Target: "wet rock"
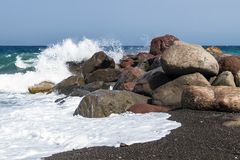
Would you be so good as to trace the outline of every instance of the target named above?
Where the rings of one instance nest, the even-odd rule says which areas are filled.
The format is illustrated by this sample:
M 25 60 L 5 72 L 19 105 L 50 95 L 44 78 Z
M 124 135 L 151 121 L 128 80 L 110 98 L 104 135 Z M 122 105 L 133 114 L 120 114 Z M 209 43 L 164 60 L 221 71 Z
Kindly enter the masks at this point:
M 166 75 L 162 69 L 163 68 L 159 68 L 161 67 L 157 68 L 148 72 L 147 72 L 136 80 L 136 84 L 133 91 L 137 93 L 146 95 L 151 96 L 153 91 L 154 90 L 160 86 L 172 80 L 167 76 Z
M 103 88 L 104 82 L 102 81 L 94 81 L 96 82 L 89 83 L 81 87 L 81 89 L 86 90 L 92 92 Z
M 182 105 L 184 108 L 188 108 L 202 110 L 215 110 L 220 111 L 239 112 L 240 110 L 240 88 L 235 87 L 223 86 L 208 87 L 196 86 L 189 86 L 184 89 L 182 96 Z
M 166 112 L 170 110 L 168 107 L 164 106 L 158 106 L 145 103 L 137 103 L 139 104 L 135 104 L 128 109 L 128 111 L 135 113 L 141 113 L 145 114 L 143 113 L 156 112 Z
M 75 110 L 74 115 L 81 115 L 85 117 L 94 118 L 106 117 L 113 113 L 121 113 L 125 112 L 133 105 L 137 103 L 145 103 L 148 101 L 149 97 L 142 96 L 132 92 L 125 91 L 121 91 L 113 90 L 114 91 L 106 90 L 100 90 L 93 92 L 85 96 L 80 103 L 77 109 Z
M 83 74 L 85 77 L 88 73 L 92 73 L 92 72 L 97 70 L 97 69 L 114 68 L 115 68 L 115 63 L 113 59 L 105 54 L 105 53 L 101 51 L 102 52 L 98 52 L 94 54 L 91 58 L 84 62 L 83 67 L 82 65 Z
M 142 70 L 136 67 L 135 68 L 131 67 L 127 68 L 121 73 L 121 74 L 113 89 L 118 90 L 124 90 L 124 83 L 133 82 L 135 82 L 137 78 L 144 74 L 145 72 Z
M 80 88 L 81 86 L 85 85 L 85 82 L 82 76 L 72 76 L 68 77 L 67 79 L 65 79 L 56 85 L 53 89 L 53 91 L 55 91 L 59 93 L 59 94 L 63 94 L 68 95 L 76 88 Z
M 154 38 L 151 42 L 150 50 L 150 54 L 155 55 L 163 54 L 163 52 L 167 49 L 172 45 L 173 45 L 174 41 L 178 40 L 179 39 L 172 35 L 165 35 L 165 36 Z
M 80 62 L 68 61 L 70 62 L 66 62 L 67 67 L 70 72 L 74 75 L 81 76 L 83 77 L 82 67 L 84 62 Z
M 109 68 L 105 69 L 99 69 L 91 73 L 87 74 L 86 78 L 85 78 L 87 83 L 91 83 L 92 82 L 97 81 L 112 82 L 117 81 L 121 73 L 121 71 L 117 69 Z
M 183 75 L 198 72 L 208 77 L 214 76 L 218 74 L 219 70 L 219 66 L 217 60 L 209 53 L 204 49 L 201 46 L 188 44 L 180 41 L 175 41 L 174 44 L 169 49 L 165 50 L 164 54 L 162 55 L 161 62 L 163 69 L 164 70 L 166 74 L 171 75 L 178 75 L 176 76 Z
M 43 93 L 51 91 L 55 84 L 51 82 L 45 81 L 38 84 L 35 84 L 35 85 L 28 88 L 28 91 L 32 94 L 39 93 Z
M 161 86 L 154 90 L 153 95 L 153 104 L 160 105 L 168 106 L 172 108 L 177 108 L 181 107 L 181 105 L 182 93 L 185 87 L 190 86 L 210 86 L 210 84 L 204 76 L 199 73 L 195 73 L 193 74 L 185 75 L 180 77 Z
M 234 77 L 232 73 L 228 71 L 225 71 L 223 72 L 219 75 L 217 77 L 212 84 L 214 86 L 229 86 L 236 87 L 234 80 Z

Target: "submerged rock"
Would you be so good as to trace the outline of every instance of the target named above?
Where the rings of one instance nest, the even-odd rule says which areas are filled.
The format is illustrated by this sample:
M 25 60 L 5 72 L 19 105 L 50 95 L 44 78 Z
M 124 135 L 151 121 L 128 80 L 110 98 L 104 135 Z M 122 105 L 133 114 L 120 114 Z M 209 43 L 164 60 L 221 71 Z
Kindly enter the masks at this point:
M 172 45 L 173 45 L 174 41 L 179 40 L 179 39 L 172 35 L 164 35 L 166 36 L 159 37 L 152 39 L 150 49 L 150 54 L 154 55 L 158 55 L 163 54 L 163 52 L 167 49 Z
M 35 85 L 28 88 L 28 91 L 32 94 L 39 93 L 43 93 L 51 91 L 55 84 L 51 82 L 47 81 L 45 81 L 38 84 L 35 84 Z
M 106 117 L 113 113 L 121 113 L 125 112 L 133 105 L 137 103 L 145 103 L 148 101 L 149 97 L 142 96 L 132 92 L 125 91 L 121 91 L 113 90 L 115 91 L 105 90 L 100 90 L 93 92 L 85 96 L 80 103 L 77 109 L 75 110 L 74 115 L 81 115 L 81 116 L 93 118 Z
M 194 86 L 189 86 L 184 89 L 182 96 L 182 107 L 187 108 L 202 110 L 212 110 L 223 111 L 236 112 L 240 112 L 240 88 L 235 87 L 221 86 L 210 87 Z
M 198 86 L 210 86 L 210 84 L 204 76 L 199 73 L 194 73 L 196 74 L 191 74 L 182 76 L 161 86 L 154 90 L 153 95 L 153 103 L 159 105 L 169 106 L 172 108 L 177 108 L 181 107 L 181 105 L 182 93 L 185 87 L 193 85 Z
M 174 43 L 169 49 L 165 50 L 164 54 L 162 55 L 161 62 L 163 69 L 164 70 L 166 74 L 171 75 L 176 75 L 176 76 L 194 73 L 198 72 L 206 76 L 213 76 L 218 74 L 219 70 L 219 66 L 217 60 L 209 53 L 204 49 L 201 46 L 188 44 L 180 41 L 175 41 Z

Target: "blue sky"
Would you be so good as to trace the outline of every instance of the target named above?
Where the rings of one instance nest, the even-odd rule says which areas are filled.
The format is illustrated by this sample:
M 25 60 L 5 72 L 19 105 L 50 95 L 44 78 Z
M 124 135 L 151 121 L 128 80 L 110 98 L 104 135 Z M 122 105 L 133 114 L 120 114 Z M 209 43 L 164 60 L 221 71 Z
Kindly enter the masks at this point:
M 83 37 L 95 39 L 115 39 L 126 45 L 133 45 L 146 44 L 151 38 L 168 33 L 173 34 L 184 41 L 201 44 L 240 45 L 240 0 L 155 0 L 70 0 L 0 0 L 0 45 L 39 45 L 52 44 L 61 41 L 66 38 L 72 38 L 75 40 L 79 40 Z

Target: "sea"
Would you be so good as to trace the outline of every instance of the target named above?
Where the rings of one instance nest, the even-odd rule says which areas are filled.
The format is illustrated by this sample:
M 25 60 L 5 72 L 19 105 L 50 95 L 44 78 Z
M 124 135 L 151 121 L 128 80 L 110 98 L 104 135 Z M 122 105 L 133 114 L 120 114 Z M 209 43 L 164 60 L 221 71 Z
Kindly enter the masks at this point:
M 110 56 L 117 62 L 122 58 L 124 54 L 132 54 L 149 50 L 149 46 L 123 46 L 117 41 L 98 41 L 84 38 L 80 41 L 76 42 L 70 39 L 66 39 L 59 43 L 48 46 L 0 46 L 0 160 L 6 159 L 17 160 L 23 159 L 26 160 L 39 159 L 60 152 L 87 147 L 98 146 L 112 146 L 117 147 L 122 143 L 129 144 L 146 142 L 156 140 L 166 136 L 172 130 L 182 126 L 177 122 L 169 120 L 170 114 L 164 113 L 132 114 L 134 113 L 113 114 L 105 118 L 86 118 L 72 115 L 83 97 L 71 97 L 67 98 L 66 102 L 61 104 L 55 103 L 55 100 L 64 96 L 53 93 L 49 94 L 28 94 L 28 87 L 43 81 L 49 81 L 57 83 L 70 76 L 71 74 L 68 70 L 65 64 L 68 61 L 81 61 L 89 58 L 95 53 L 102 50 Z M 236 46 L 218 46 L 225 52 L 232 54 L 240 54 L 240 47 Z

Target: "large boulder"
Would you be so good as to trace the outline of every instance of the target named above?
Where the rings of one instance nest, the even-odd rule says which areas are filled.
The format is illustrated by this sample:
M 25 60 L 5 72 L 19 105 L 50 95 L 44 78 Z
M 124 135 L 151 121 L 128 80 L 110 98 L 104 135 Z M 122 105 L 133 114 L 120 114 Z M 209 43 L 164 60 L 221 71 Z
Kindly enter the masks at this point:
M 35 85 L 28 88 L 28 91 L 32 94 L 39 93 L 43 93 L 51 91 L 55 84 L 51 82 L 45 81 L 38 84 L 35 84 Z
M 82 67 L 83 75 L 86 76 L 87 74 L 92 72 L 98 69 L 113 68 L 115 68 L 115 63 L 113 59 L 105 54 L 105 53 L 101 51 L 102 52 L 98 52 L 94 54 L 91 58 L 84 62 L 83 66 Z
M 164 54 L 162 55 L 161 62 L 163 68 L 166 73 L 166 74 L 179 76 L 180 75 L 190 74 L 193 73 L 198 72 L 206 76 L 213 76 L 218 74 L 219 70 L 219 66 L 217 60 L 209 53 L 203 48 L 201 46 L 188 44 L 180 41 L 175 41 L 174 44 L 169 49 L 165 50 Z
M 93 118 L 106 117 L 112 114 L 113 113 L 121 113 L 125 112 L 133 105 L 137 103 L 145 103 L 147 102 L 149 97 L 142 96 L 132 92 L 112 90 L 113 91 L 107 90 L 99 90 L 94 92 L 93 92 L 85 96 L 80 103 L 77 109 L 75 110 L 74 115 L 80 115 L 86 117 Z
M 136 84 L 133 91 L 137 93 L 146 95 L 151 96 L 153 91 L 154 90 L 160 86 L 172 80 L 164 73 L 164 72 L 161 67 L 159 67 L 147 72 L 136 80 Z
M 138 103 L 136 104 L 135 104 L 128 109 L 128 111 L 135 113 L 140 113 L 144 114 L 142 113 L 157 112 L 166 112 L 170 110 L 168 107 L 164 106 L 158 106 L 145 103 Z
M 71 76 L 58 83 L 53 89 L 53 91 L 55 91 L 59 93 L 59 94 L 63 94 L 68 95 L 72 93 L 73 89 L 83 87 L 81 86 L 85 85 L 85 83 L 84 78 L 81 76 Z
M 153 103 L 157 105 L 160 105 L 169 106 L 172 108 L 177 108 L 181 107 L 181 103 L 182 93 L 185 87 L 193 85 L 200 86 L 210 86 L 210 84 L 204 76 L 199 73 L 195 73 L 193 74 L 185 75 L 178 78 L 159 87 L 153 92 Z
M 203 110 L 213 110 L 222 111 L 239 112 L 240 110 L 240 88 L 235 87 L 223 86 L 208 87 L 196 86 L 189 86 L 184 89 L 182 96 L 182 107 L 187 108 Z
M 173 45 L 173 42 L 179 39 L 172 35 L 166 35 L 161 37 L 157 37 L 153 39 L 152 38 L 150 49 L 150 54 L 155 55 L 163 54 L 163 52 L 167 49 L 172 45 Z
M 223 72 L 217 76 L 217 78 L 213 81 L 212 85 L 215 86 L 229 86 L 236 87 L 234 80 L 234 78 L 233 74 L 229 71 L 225 71 Z
M 133 89 L 135 85 L 135 81 L 141 76 L 145 73 L 144 71 L 136 67 L 132 68 L 134 67 L 129 67 L 125 69 L 121 74 L 116 84 L 113 89 L 118 90 L 127 90 L 132 91 L 130 90 L 128 89 Z M 129 84 L 131 84 L 131 87 L 130 88 L 126 88 L 125 86 L 129 86 Z M 129 83 L 130 81 L 131 83 Z M 125 84 L 126 83 L 128 84 Z
M 223 57 L 219 62 L 220 70 L 220 72 L 227 71 L 229 71 L 233 73 L 233 75 L 238 74 L 236 73 L 240 71 L 240 57 L 238 56 L 225 56 L 227 57 Z
M 87 83 L 91 83 L 92 82 L 97 81 L 112 82 L 117 81 L 121 73 L 121 71 L 117 69 L 109 68 L 105 69 L 99 69 L 91 73 L 87 74 L 87 76 L 85 78 Z

